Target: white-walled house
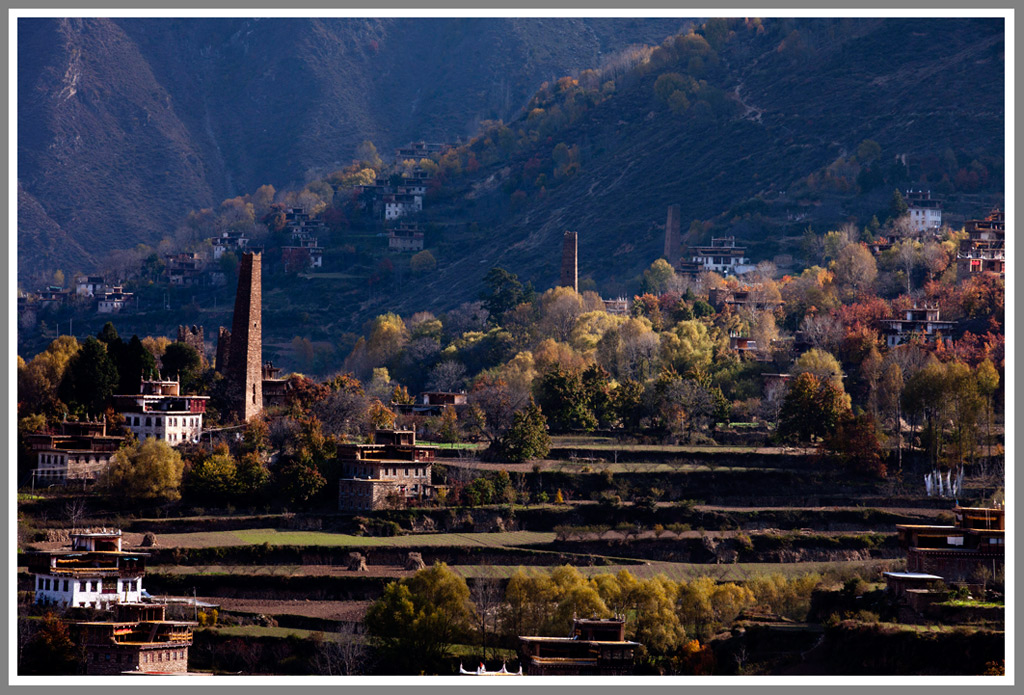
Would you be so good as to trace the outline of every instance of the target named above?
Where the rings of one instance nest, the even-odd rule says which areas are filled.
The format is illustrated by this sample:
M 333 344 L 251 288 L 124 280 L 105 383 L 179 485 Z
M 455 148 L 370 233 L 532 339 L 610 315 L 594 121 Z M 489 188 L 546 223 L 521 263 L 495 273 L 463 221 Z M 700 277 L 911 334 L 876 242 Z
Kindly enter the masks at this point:
M 186 442 L 198 440 L 202 430 L 202 422 L 208 396 L 181 396 L 179 382 L 175 380 L 148 380 L 142 382 L 139 394 L 114 395 L 115 408 L 125 419 L 125 425 L 141 440 L 152 436 L 174 446 Z
M 108 608 L 117 603 L 140 603 L 143 595 L 142 578 L 145 572 L 145 553 L 125 552 L 121 551 L 121 530 L 105 530 L 71 534 L 71 549 L 34 554 L 29 560 L 29 569 L 34 575 L 35 602 L 39 604 L 72 607 Z

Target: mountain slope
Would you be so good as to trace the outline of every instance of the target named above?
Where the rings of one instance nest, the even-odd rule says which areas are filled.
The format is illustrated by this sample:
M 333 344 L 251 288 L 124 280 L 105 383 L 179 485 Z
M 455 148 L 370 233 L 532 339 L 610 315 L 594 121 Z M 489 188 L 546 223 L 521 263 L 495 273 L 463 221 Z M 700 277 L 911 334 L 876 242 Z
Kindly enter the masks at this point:
M 188 212 L 269 183 L 279 187 L 304 180 L 309 170 L 327 171 L 348 163 L 361 140 L 373 140 L 383 154 L 413 139 L 451 140 L 474 133 L 479 119 L 510 118 L 545 79 L 601 63 L 603 56 L 636 42 L 657 42 L 682 27 L 680 19 L 647 20 L 389 19 L 20 19 L 18 29 L 19 111 L 19 179 L 59 226 L 87 252 L 86 259 L 63 255 L 60 249 L 45 257 L 31 240 L 40 230 L 25 226 L 19 256 L 20 274 L 90 268 L 109 250 L 159 242 Z
M 751 242 L 762 259 L 779 252 L 780 233 L 800 234 L 807 225 L 835 225 L 850 217 L 863 223 L 891 196 L 892 186 L 862 195 L 795 194 L 811 173 L 853 153 L 864 139 L 876 140 L 885 154 L 884 167 L 905 155 L 912 174 L 899 185 L 932 187 L 933 183 L 921 180 L 920 165 L 958 152 L 963 167 L 979 156 L 1000 165 L 1004 146 L 1002 20 L 867 20 L 848 27 L 803 21 L 772 27 L 764 35 L 737 36 L 718 51 L 724 67 L 717 83 L 733 96 L 738 86 L 741 102 L 731 116 L 710 120 L 671 113 L 653 97 L 656 77 L 679 66 L 649 73 L 636 84 L 588 110 L 582 118 L 535 147 L 519 150 L 510 160 L 482 169 L 466 191 L 493 177 L 489 194 L 472 197 L 472 217 L 486 232 L 476 236 L 453 231 L 444 236 L 438 276 L 414 294 L 393 298 L 403 312 L 423 308 L 423 297 L 435 297 L 448 306 L 475 295 L 487 270 L 496 264 L 513 270 L 543 289 L 558 280 L 561 235 L 566 229 L 578 231 L 580 277 L 590 276 L 607 296 L 626 288 L 629 280 L 662 254 L 666 206 L 680 204 L 684 234 L 690 220 L 710 220 L 752 201 L 774 219 L 719 219 L 725 230 Z M 580 145 L 582 161 L 578 173 L 546 195 L 516 178 L 530 157 L 550 158 L 557 142 Z M 947 195 L 947 210 L 962 216 L 985 213 L 988 203 L 973 195 Z M 512 179 L 528 196 L 519 206 L 510 205 L 501 184 Z M 1001 195 L 1002 171 L 993 169 L 988 191 Z M 457 198 L 451 209 L 436 213 L 441 220 L 469 201 Z M 798 51 L 784 43 L 795 31 L 802 35 Z M 513 130 L 526 126 L 525 119 L 509 124 Z

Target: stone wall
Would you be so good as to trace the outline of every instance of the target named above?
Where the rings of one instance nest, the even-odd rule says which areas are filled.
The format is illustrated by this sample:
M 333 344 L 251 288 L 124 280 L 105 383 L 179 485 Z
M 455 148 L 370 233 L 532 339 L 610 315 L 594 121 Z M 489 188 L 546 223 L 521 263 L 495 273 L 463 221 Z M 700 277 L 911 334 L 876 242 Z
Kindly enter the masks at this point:
M 191 325 L 191 327 L 178 325 L 177 342 L 182 342 L 196 349 L 199 354 L 205 363 L 205 351 L 204 330 L 202 326 Z

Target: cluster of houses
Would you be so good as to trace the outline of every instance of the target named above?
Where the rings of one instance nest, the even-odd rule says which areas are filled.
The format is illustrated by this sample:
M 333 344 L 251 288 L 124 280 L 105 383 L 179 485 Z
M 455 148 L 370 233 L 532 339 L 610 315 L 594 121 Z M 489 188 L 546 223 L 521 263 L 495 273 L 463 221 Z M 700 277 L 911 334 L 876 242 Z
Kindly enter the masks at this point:
M 188 654 L 197 622 L 166 619 L 166 605 L 152 601 L 142 585 L 148 553 L 122 549 L 122 532 L 117 529 L 74 531 L 70 534 L 70 547 L 59 550 L 29 553 L 28 570 L 33 576 L 35 604 L 58 607 L 66 610 L 71 638 L 83 650 L 85 675 L 142 675 L 183 674 L 188 672 Z M 97 611 L 106 611 L 97 618 Z

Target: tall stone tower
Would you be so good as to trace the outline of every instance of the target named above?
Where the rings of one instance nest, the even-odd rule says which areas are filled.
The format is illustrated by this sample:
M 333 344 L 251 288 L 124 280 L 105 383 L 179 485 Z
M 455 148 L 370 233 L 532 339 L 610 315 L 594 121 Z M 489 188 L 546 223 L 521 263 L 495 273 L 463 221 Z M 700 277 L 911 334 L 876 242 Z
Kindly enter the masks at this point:
M 680 206 L 676 204 L 668 207 L 667 219 L 665 230 L 665 239 L 664 256 L 667 261 L 674 266 L 679 261 L 681 240 L 680 235 Z
M 561 267 L 560 281 L 559 286 L 571 287 L 574 291 L 578 291 L 577 232 L 565 231 L 563 239 L 563 243 Z
M 232 402 L 232 409 L 239 419 L 244 421 L 261 412 L 262 406 L 261 272 L 261 253 L 254 252 L 243 254 L 239 270 L 239 276 L 229 346 L 226 375 Z

